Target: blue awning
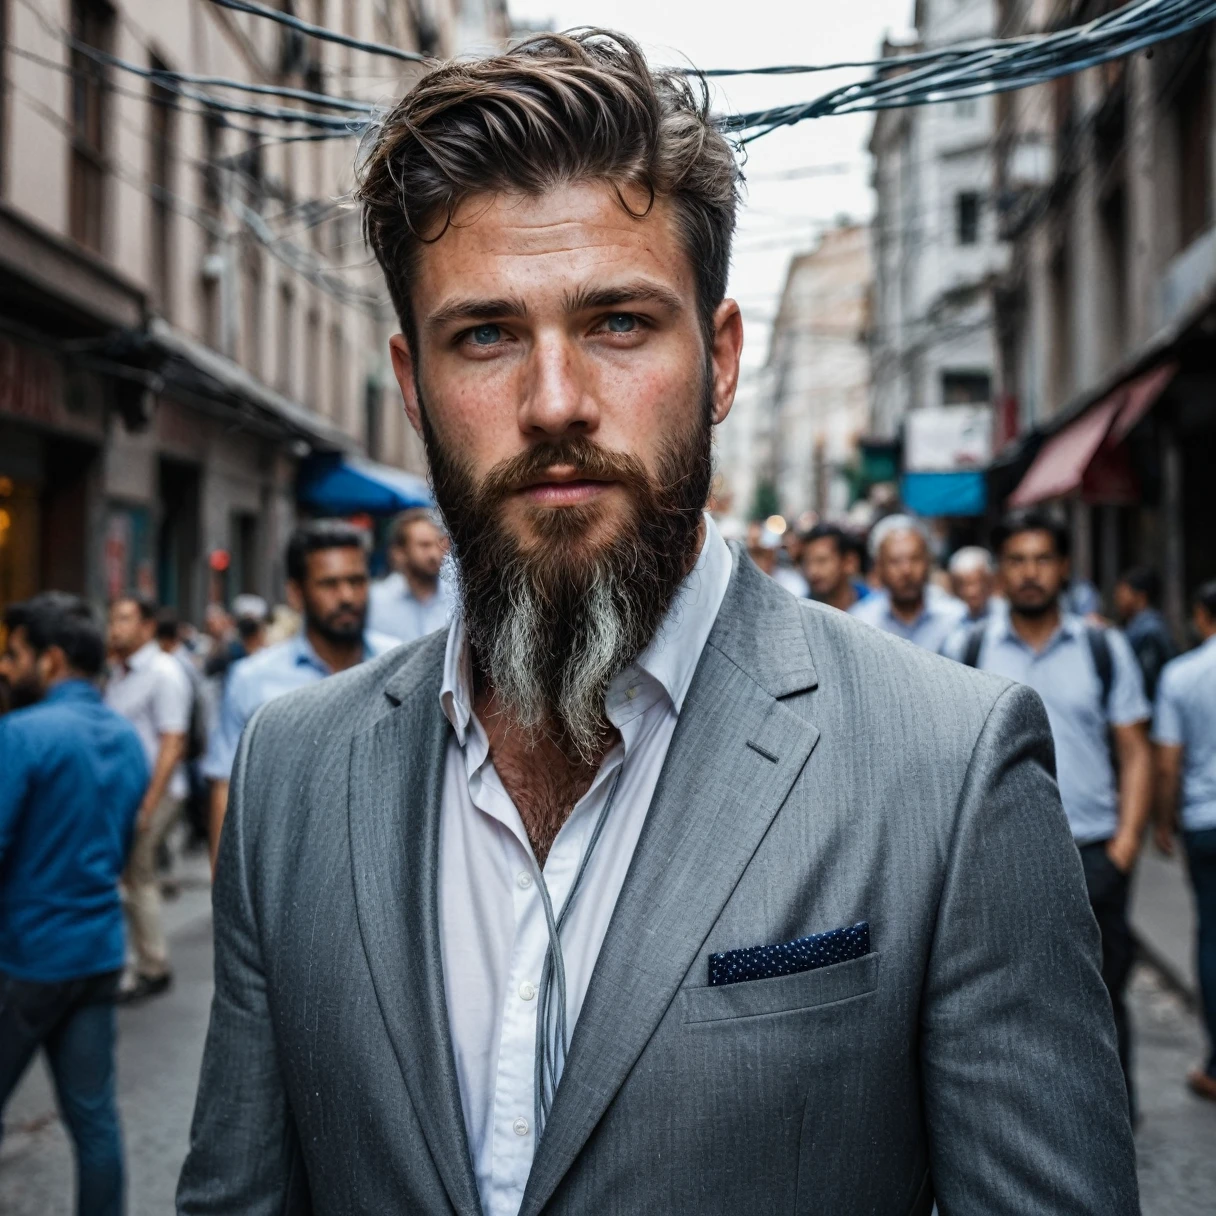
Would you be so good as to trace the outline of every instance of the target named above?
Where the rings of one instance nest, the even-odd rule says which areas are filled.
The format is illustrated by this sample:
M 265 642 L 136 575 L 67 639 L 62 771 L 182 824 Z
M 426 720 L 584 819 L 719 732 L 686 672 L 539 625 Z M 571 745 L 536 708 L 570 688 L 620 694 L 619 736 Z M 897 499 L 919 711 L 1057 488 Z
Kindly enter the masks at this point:
M 356 457 L 327 454 L 312 456 L 301 465 L 297 486 L 297 496 L 300 504 L 320 515 L 345 515 L 358 514 L 387 515 L 411 508 L 433 506 L 433 499 L 425 479 L 398 469 Z
M 981 469 L 948 472 L 905 472 L 900 481 L 900 496 L 904 506 L 913 513 L 925 517 L 983 515 L 987 500 L 985 473 Z

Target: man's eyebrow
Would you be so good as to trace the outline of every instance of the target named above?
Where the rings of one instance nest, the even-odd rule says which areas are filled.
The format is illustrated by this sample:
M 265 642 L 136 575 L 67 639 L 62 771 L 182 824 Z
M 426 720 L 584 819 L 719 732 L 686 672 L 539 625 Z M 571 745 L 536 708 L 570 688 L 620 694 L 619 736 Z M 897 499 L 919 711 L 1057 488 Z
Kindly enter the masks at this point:
M 647 280 L 641 279 L 617 286 L 584 287 L 566 295 L 563 302 L 567 312 L 575 312 L 633 304 L 648 303 L 658 304 L 672 312 L 683 311 L 684 302 L 678 294 L 663 285 Z
M 455 321 L 481 320 L 491 318 L 505 318 L 526 317 L 528 310 L 526 304 L 518 298 L 503 297 L 495 299 L 473 299 L 457 300 L 445 305 L 427 317 L 426 326 L 431 329 L 441 328 Z

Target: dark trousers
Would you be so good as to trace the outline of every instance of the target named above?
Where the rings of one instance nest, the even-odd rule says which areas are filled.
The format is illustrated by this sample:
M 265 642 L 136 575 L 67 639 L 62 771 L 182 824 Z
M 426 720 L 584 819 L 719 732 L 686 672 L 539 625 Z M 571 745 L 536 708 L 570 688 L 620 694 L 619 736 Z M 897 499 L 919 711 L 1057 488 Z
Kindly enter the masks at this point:
M 1210 1051 L 1206 1069 L 1207 1075 L 1216 1080 L 1216 828 L 1183 833 L 1189 872 L 1196 899 L 1198 927 L 1197 942 L 1199 984 Z
M 115 1030 L 114 997 L 121 972 L 115 972 L 62 983 L 45 984 L 22 980 L 0 972 L 0 1114 L 40 1045 L 46 1051 L 55 1085 L 60 1112 L 74 1142 L 77 1167 L 77 1216 L 120 1216 L 123 1209 L 124 1175 L 121 1140 L 116 1102 L 114 1054 Z
M 1134 944 L 1127 916 L 1130 876 L 1119 870 L 1106 854 L 1106 842 L 1094 842 L 1080 847 L 1080 851 L 1090 903 L 1101 934 L 1102 956 L 1101 975 L 1110 996 L 1116 1029 L 1119 1055 L 1127 1087 L 1130 1112 L 1135 1110 L 1132 1082 L 1130 1030 L 1125 999 L 1126 988 L 1134 956 Z

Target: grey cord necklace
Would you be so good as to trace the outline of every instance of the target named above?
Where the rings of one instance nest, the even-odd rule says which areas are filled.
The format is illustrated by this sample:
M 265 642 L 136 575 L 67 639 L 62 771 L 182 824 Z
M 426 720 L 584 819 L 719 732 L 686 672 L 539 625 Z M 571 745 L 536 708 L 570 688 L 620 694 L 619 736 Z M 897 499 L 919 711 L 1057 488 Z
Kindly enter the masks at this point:
M 551 899 L 541 868 L 537 866 L 538 887 L 545 914 L 549 940 L 538 990 L 534 1083 L 534 1118 L 537 1144 L 548 1117 L 569 1045 L 565 967 L 560 934 L 579 892 L 586 869 L 601 835 L 617 791 L 624 765 L 623 759 L 615 774 L 568 895 L 559 915 L 555 918 Z

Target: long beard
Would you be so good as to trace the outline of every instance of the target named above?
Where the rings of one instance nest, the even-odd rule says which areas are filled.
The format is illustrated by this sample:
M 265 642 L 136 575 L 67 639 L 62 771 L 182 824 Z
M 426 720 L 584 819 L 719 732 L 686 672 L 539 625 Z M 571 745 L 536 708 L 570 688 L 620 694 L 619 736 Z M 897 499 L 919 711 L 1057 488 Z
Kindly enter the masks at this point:
M 491 686 L 499 707 L 517 729 L 554 741 L 569 758 L 592 764 L 611 730 L 604 711 L 608 684 L 650 644 L 693 561 L 711 476 L 710 424 L 707 406 L 693 431 L 666 448 L 654 479 L 636 458 L 607 450 L 580 434 L 536 445 L 516 458 L 498 464 L 479 485 L 465 463 L 445 452 L 422 410 L 424 436 L 435 494 L 451 536 L 465 628 L 477 674 Z M 526 548 L 502 523 L 502 506 L 507 497 L 555 464 L 573 465 L 583 477 L 615 480 L 626 489 L 632 506 L 627 520 L 609 540 L 595 545 L 587 537 L 603 516 L 599 503 L 563 508 L 529 508 L 537 542 Z

